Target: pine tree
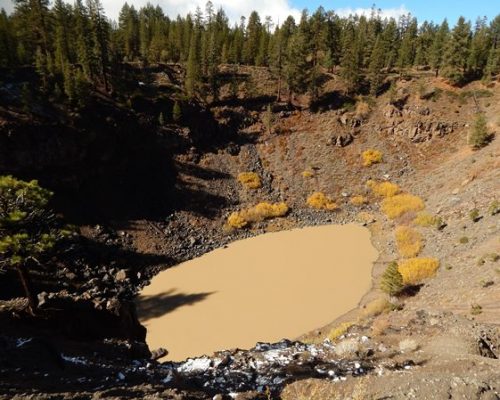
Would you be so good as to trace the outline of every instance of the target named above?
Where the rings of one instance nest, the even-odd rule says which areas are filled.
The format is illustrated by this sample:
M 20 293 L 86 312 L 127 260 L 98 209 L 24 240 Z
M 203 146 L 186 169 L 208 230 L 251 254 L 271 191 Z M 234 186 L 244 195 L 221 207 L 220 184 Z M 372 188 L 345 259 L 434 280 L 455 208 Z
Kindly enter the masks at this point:
M 297 30 L 290 39 L 288 44 L 286 61 L 284 67 L 284 75 L 289 90 L 288 101 L 292 103 L 293 94 L 302 94 L 306 92 L 309 86 L 309 72 L 310 66 L 307 60 L 308 54 L 308 45 L 306 41 L 306 38 L 301 30 Z
M 401 292 L 403 288 L 403 279 L 401 274 L 399 271 L 397 262 L 391 262 L 387 267 L 385 271 L 382 276 L 380 285 L 380 289 L 391 296 L 395 296 Z
M 491 42 L 489 33 L 485 18 L 483 19 L 478 19 L 476 23 L 475 31 L 471 41 L 470 51 L 467 63 L 467 67 L 470 74 L 474 77 L 478 77 L 482 76 L 488 61 L 489 51 L 491 47 Z
M 496 48 L 492 45 L 489 52 L 487 63 L 485 68 L 485 72 L 484 77 L 487 80 L 491 80 L 494 76 L 500 72 L 500 47 Z
M 84 74 L 89 81 L 92 81 L 96 73 L 95 62 L 92 52 L 93 45 L 92 40 L 92 35 L 89 20 L 88 11 L 82 3 L 82 0 L 75 0 L 74 13 L 74 25 L 76 41 L 76 46 L 77 62 L 82 66 Z
M 259 14 L 255 10 L 250 15 L 246 29 L 246 38 L 243 50 L 243 58 L 244 62 L 250 65 L 254 65 L 258 54 L 258 50 L 260 42 L 260 38 L 262 29 L 262 26 Z
M 189 49 L 189 54 L 187 62 L 186 73 L 186 77 L 185 84 L 187 95 L 190 97 L 194 97 L 199 87 L 201 78 L 201 71 L 199 51 L 199 32 L 194 32 L 191 38 L 191 43 Z
M 383 42 L 380 36 L 376 40 L 372 53 L 370 57 L 370 61 L 368 74 L 368 78 L 370 85 L 370 93 L 372 96 L 376 96 L 381 85 L 383 80 L 382 69 L 383 68 L 385 59 L 384 46 Z
M 17 42 L 13 27 L 10 19 L 4 9 L 0 9 L 0 67 L 7 67 L 12 66 L 18 62 L 16 55 Z
M 72 104 L 74 102 L 76 95 L 75 80 L 73 72 L 69 64 L 67 62 L 64 66 L 63 71 L 63 76 L 64 92 L 68 98 L 68 99 Z
M 393 69 L 396 63 L 398 57 L 399 39 L 398 29 L 397 24 L 394 18 L 391 18 L 387 24 L 382 34 L 383 41 L 385 48 L 384 47 L 385 59 L 385 66 L 389 71 Z
M 465 21 L 465 17 L 460 17 L 456 26 L 452 29 L 451 37 L 446 48 L 444 57 L 443 74 L 452 84 L 459 84 L 464 82 L 466 77 L 467 63 L 469 55 L 470 33 L 470 23 Z
M 361 79 L 361 58 L 362 56 L 361 51 L 354 27 L 351 22 L 345 29 L 343 40 L 343 54 L 341 64 L 341 75 L 346 84 L 347 92 L 351 93 L 358 89 Z
M 403 35 L 401 46 L 399 50 L 397 65 L 401 74 L 407 68 L 413 65 L 415 56 L 416 45 L 417 29 L 417 22 L 414 17 L 409 23 L 407 28 Z
M 471 147 L 476 150 L 481 148 L 487 145 L 490 140 L 490 136 L 488 132 L 487 124 L 485 116 L 483 113 L 478 113 L 475 120 L 471 131 L 468 138 L 468 142 Z
M 448 46 L 449 34 L 449 28 L 446 18 L 441 25 L 436 33 L 430 49 L 429 61 L 432 68 L 434 69 L 436 78 L 439 74 L 439 72 L 443 64 L 443 57 L 444 49 Z
M 66 232 L 57 228 L 52 214 L 46 209 L 52 195 L 49 191 L 40 187 L 37 181 L 26 182 L 18 180 L 10 176 L 0 176 L 0 254 L 8 266 L 17 270 L 21 282 L 28 302 L 31 313 L 36 313 L 38 306 L 38 299 L 32 285 L 29 270 L 31 265 L 40 264 L 37 258 L 44 253 L 52 250 L 57 241 L 65 236 Z
M 92 51 L 95 67 L 102 80 L 106 91 L 109 91 L 107 75 L 107 69 L 109 61 L 109 29 L 100 0 L 87 0 L 90 20 L 90 28 L 93 38 L 93 46 Z
M 210 34 L 210 39 L 208 49 L 208 80 L 210 88 L 211 93 L 213 98 L 213 101 L 217 101 L 219 96 L 219 86 L 218 67 L 220 63 L 220 52 L 219 54 L 216 38 L 216 32 L 214 31 Z

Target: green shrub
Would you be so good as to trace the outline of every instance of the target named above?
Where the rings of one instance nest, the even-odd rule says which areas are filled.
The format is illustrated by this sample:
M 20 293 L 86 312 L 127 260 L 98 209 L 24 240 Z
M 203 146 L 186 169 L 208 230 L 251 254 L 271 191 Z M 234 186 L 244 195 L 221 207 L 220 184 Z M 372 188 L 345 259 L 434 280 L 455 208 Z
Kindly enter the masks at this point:
M 403 283 L 403 278 L 400 272 L 399 273 L 398 263 L 394 261 L 389 264 L 383 274 L 380 285 L 381 290 L 388 294 L 392 296 L 396 295 L 401 292 L 404 286 Z
M 58 240 L 70 233 L 66 230 L 58 229 L 54 216 L 47 208 L 48 202 L 52 196 L 51 192 L 39 186 L 37 181 L 24 182 L 11 176 L 0 176 L 0 254 L 2 258 L 0 267 L 5 266 L 16 269 L 21 280 L 31 311 L 35 312 L 38 305 L 37 297 L 33 290 L 28 269 L 28 261 L 37 262 L 37 257 L 51 250 Z
M 488 132 L 486 119 L 483 113 L 479 113 L 476 117 L 472 129 L 469 134 L 468 141 L 469 145 L 474 149 L 479 149 L 487 145 L 490 141 L 491 137 Z
M 464 236 L 460 238 L 459 241 L 460 244 L 467 244 L 469 242 L 469 238 L 465 236 Z
M 500 202 L 496 200 L 494 200 L 490 205 L 488 209 L 488 212 L 491 216 L 495 216 L 496 214 L 500 213 Z
M 481 219 L 479 210 L 476 208 L 469 212 L 469 216 L 472 221 L 475 222 L 479 221 Z

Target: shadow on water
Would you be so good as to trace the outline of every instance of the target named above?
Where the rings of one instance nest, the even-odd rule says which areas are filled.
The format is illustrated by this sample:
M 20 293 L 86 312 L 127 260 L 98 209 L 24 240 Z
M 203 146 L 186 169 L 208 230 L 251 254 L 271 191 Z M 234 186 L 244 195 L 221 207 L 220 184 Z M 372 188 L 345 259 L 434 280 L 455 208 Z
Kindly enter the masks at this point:
M 204 293 L 192 293 L 194 294 L 177 293 L 175 288 L 160 294 L 148 296 L 140 296 L 136 302 L 138 315 L 142 319 L 147 319 L 160 317 L 181 307 L 193 305 L 206 299 L 216 292 Z

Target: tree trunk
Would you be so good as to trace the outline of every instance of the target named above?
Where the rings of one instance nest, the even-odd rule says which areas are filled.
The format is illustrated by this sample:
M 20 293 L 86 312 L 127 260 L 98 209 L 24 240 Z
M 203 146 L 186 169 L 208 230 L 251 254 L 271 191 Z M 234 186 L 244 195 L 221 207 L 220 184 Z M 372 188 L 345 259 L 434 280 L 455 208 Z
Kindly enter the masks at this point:
M 18 272 L 25 293 L 28 300 L 29 308 L 32 314 L 34 314 L 38 307 L 38 298 L 34 293 L 30 277 L 25 265 L 26 264 L 20 263 L 16 268 Z

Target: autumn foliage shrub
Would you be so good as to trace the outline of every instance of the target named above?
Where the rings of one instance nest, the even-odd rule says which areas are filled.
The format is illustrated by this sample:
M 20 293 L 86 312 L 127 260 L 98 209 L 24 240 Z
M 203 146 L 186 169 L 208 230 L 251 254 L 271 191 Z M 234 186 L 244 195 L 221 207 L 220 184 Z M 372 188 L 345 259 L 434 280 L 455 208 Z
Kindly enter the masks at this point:
M 243 172 L 238 175 L 238 180 L 242 185 L 248 189 L 257 189 L 261 187 L 262 185 L 261 180 L 258 174 L 254 172 Z
M 352 205 L 357 206 L 361 206 L 367 203 L 368 202 L 367 198 L 361 195 L 358 195 L 351 197 L 350 202 Z
M 396 228 L 395 235 L 397 247 L 399 252 L 402 257 L 408 258 L 417 256 L 420 252 L 422 247 L 422 235 L 417 231 L 407 226 L 400 226 Z
M 390 197 L 384 199 L 381 204 L 381 208 L 384 213 L 388 218 L 393 219 L 399 217 L 408 212 L 416 212 L 424 210 L 425 205 L 423 201 L 420 197 L 409 194 L 400 194 Z
M 334 210 L 338 208 L 338 207 L 335 202 L 323 193 L 321 192 L 316 192 L 312 194 L 312 195 L 308 197 L 307 202 L 308 205 L 313 208 L 319 209 L 330 210 Z
M 397 184 L 389 182 L 378 182 L 371 180 L 367 181 L 367 185 L 372 191 L 374 195 L 381 197 L 391 197 L 396 195 L 400 192 L 400 188 Z
M 288 211 L 289 209 L 286 203 L 277 203 L 261 202 L 253 207 L 232 213 L 228 218 L 227 222 L 230 227 L 239 229 L 244 227 L 253 222 L 259 222 L 267 219 L 284 216 Z
M 383 156 L 382 152 L 378 151 L 380 150 L 369 149 L 362 153 L 363 165 L 367 167 L 372 166 L 370 165 L 376 164 L 382 162 Z
M 414 224 L 423 227 L 427 227 L 438 226 L 443 221 L 438 217 L 433 215 L 425 212 L 419 212 L 413 222 Z
M 436 272 L 440 265 L 439 260 L 432 258 L 413 258 L 406 260 L 399 262 L 398 270 L 402 276 L 404 285 L 415 285 L 420 283 L 425 280 L 434 276 Z
M 306 170 L 302 172 L 302 177 L 305 178 L 310 178 L 314 177 L 314 173 L 310 170 Z

